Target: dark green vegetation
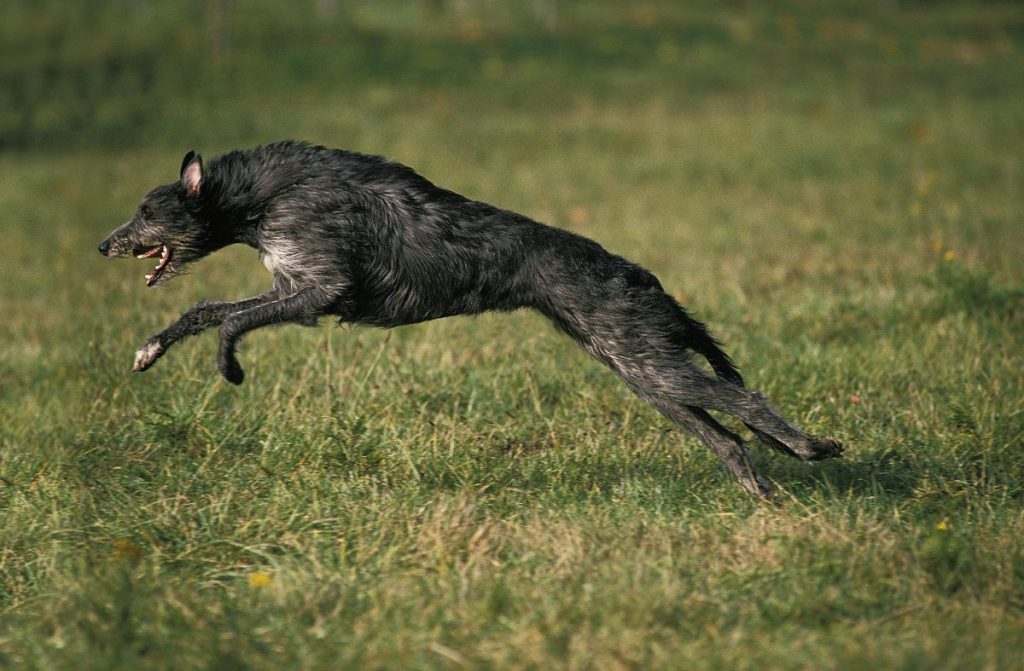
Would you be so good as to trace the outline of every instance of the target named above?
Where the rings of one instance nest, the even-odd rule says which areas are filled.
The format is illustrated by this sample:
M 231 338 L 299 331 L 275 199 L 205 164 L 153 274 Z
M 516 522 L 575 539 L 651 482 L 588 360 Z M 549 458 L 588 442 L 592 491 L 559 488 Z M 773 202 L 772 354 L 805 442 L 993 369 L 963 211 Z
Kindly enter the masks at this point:
M 1024 649 L 1024 264 L 1024 10 L 1010 2 L 969 5 L 788 3 L 774 7 L 601 2 L 547 3 L 404 3 L 304 3 L 237 3 L 222 16 L 216 3 L 19 3 L 6 5 L 0 32 L 0 253 L 0 668 L 708 668 L 1011 668 Z M 185 150 L 218 151 L 292 136 L 392 156 L 453 189 L 586 234 L 650 268 L 721 336 L 751 383 L 806 429 L 846 440 L 846 460 L 807 466 L 754 447 L 764 472 L 787 491 L 781 507 L 759 505 L 723 473 L 708 451 L 631 397 L 620 383 L 531 313 L 456 319 L 385 332 L 332 326 L 268 330 L 251 335 L 240 352 L 248 382 L 232 389 L 217 376 L 212 335 L 184 343 L 145 375 L 129 375 L 134 349 L 197 299 L 253 295 L 270 281 L 251 249 L 227 250 L 160 291 L 144 288 L 149 262 L 103 260 L 94 247 L 152 185 L 172 180 Z

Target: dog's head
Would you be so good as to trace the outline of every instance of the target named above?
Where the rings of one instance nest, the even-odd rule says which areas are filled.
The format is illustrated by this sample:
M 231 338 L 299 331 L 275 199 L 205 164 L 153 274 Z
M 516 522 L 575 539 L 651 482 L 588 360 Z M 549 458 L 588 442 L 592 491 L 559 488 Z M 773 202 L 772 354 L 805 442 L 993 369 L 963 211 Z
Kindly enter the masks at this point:
M 186 264 L 201 258 L 223 245 L 218 243 L 218 232 L 209 217 L 210 209 L 204 188 L 204 170 L 201 156 L 190 150 L 182 162 L 179 181 L 155 188 L 142 199 L 133 217 L 115 230 L 99 245 L 99 253 L 109 257 L 134 256 L 141 259 L 157 259 L 158 263 L 152 272 L 146 275 L 147 286 L 153 286 L 181 272 Z

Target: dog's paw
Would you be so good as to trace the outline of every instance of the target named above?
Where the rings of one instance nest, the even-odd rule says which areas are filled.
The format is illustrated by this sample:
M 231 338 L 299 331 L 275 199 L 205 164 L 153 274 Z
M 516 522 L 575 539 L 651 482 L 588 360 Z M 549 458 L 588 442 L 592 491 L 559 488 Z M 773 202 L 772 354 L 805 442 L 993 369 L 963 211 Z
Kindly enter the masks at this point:
M 219 362 L 219 369 L 223 378 L 230 383 L 236 385 L 240 385 L 244 380 L 245 375 L 243 370 L 235 357 L 229 358 L 222 358 Z
M 814 461 L 823 460 L 842 457 L 844 446 L 841 441 L 831 438 L 815 438 L 812 442 L 812 453 L 807 460 Z
M 143 372 L 153 365 L 166 351 L 161 345 L 158 340 L 150 340 L 136 352 L 132 370 L 135 372 Z

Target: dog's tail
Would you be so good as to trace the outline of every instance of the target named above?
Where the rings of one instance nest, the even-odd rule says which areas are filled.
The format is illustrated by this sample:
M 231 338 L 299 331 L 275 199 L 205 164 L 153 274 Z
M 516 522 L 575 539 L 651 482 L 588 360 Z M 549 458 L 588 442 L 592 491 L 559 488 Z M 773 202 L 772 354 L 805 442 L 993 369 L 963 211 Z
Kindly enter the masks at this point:
M 691 316 L 681 305 L 674 301 L 679 323 L 678 340 L 677 344 L 693 351 L 705 358 L 719 378 L 741 387 L 745 386 L 743 378 L 731 358 L 721 349 L 721 345 L 707 330 L 705 325 Z
M 722 350 L 719 342 L 709 334 L 704 324 L 690 316 L 682 306 L 675 303 L 679 313 L 679 319 L 682 329 L 679 335 L 682 345 L 704 357 L 712 367 L 717 377 L 741 387 L 745 387 L 744 380 L 730 357 Z M 746 423 L 747 428 L 751 430 L 761 442 L 782 453 L 799 458 L 789 447 L 771 435 Z

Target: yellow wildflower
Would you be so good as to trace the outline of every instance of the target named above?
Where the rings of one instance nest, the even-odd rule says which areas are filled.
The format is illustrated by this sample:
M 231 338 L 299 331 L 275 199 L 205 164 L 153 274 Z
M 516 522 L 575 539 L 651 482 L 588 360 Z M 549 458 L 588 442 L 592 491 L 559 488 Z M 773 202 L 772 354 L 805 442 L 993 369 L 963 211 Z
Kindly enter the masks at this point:
M 254 571 L 249 575 L 248 580 L 249 586 L 255 588 L 260 588 L 268 586 L 273 582 L 273 578 L 269 573 L 262 571 Z

